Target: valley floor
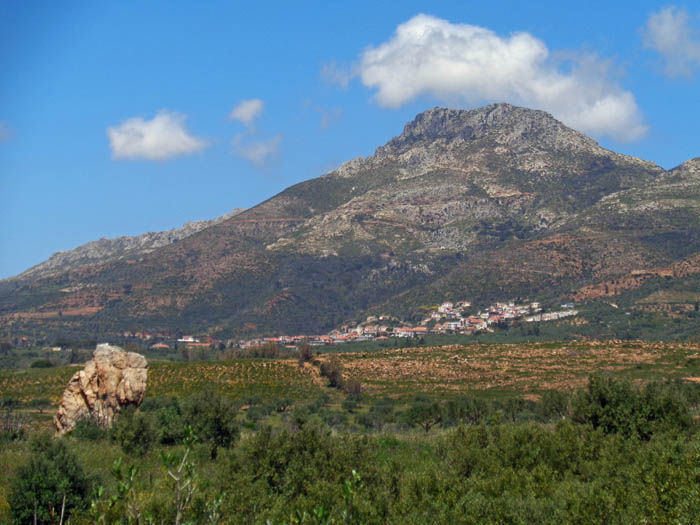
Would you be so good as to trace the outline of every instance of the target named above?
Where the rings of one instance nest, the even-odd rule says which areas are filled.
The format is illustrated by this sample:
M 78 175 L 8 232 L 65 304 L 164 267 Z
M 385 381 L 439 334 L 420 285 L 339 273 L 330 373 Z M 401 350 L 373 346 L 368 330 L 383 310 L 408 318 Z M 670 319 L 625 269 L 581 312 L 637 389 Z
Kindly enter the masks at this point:
M 51 509 L 59 508 L 66 493 L 71 523 L 127 523 L 175 523 L 179 504 L 182 521 L 219 523 L 692 523 L 700 521 L 699 459 L 700 353 L 696 345 L 620 341 L 468 345 L 318 354 L 300 367 L 295 359 L 246 359 L 184 363 L 150 362 L 146 399 L 138 410 L 125 410 L 110 431 L 85 420 L 71 435 L 57 440 L 50 438 L 51 415 L 75 367 L 0 371 L 1 411 L 0 448 L 0 522 L 31 522 L 35 500 L 41 522 L 52 523 Z M 330 387 L 331 365 L 341 372 L 337 388 Z

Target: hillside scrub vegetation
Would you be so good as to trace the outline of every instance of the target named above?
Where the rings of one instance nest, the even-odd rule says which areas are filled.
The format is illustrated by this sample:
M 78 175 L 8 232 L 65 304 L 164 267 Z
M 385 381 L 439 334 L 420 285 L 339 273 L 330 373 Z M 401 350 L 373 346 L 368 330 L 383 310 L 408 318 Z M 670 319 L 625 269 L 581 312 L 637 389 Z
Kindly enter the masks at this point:
M 375 398 L 350 393 L 339 407 L 328 393 L 305 402 L 252 396 L 241 405 L 208 389 L 187 397 L 148 397 L 140 408 L 124 411 L 109 430 L 86 418 L 65 438 L 53 439 L 35 431 L 4 436 L 0 459 L 5 466 L 0 493 L 0 522 L 28 523 L 57 523 L 62 510 L 71 523 L 517 523 L 583 523 L 696 522 L 700 519 L 699 462 L 700 437 L 694 416 L 700 399 L 700 385 L 677 382 L 650 382 L 643 386 L 604 376 L 592 376 L 585 388 L 570 393 L 550 392 L 535 401 L 519 397 L 483 398 L 460 396 L 447 399 L 421 394 L 409 399 Z

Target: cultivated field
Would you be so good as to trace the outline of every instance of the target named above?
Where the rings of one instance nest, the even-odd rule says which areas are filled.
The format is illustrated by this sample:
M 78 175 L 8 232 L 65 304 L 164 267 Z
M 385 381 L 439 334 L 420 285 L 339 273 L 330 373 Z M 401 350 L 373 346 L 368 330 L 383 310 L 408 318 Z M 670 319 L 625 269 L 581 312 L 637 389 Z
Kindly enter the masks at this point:
M 149 363 L 147 397 L 172 396 L 184 396 L 200 390 L 205 387 L 213 387 L 219 392 L 233 398 L 240 399 L 251 396 L 257 396 L 298 400 L 310 398 L 320 393 L 322 385 L 317 372 L 308 365 L 303 369 L 299 369 L 295 360 L 246 360 L 183 363 L 159 362 Z M 71 376 L 82 367 L 76 366 L 51 369 L 32 369 L 17 371 L 0 371 L 0 395 L 17 399 L 23 402 L 38 398 L 44 398 L 58 402 Z
M 467 393 L 489 395 L 521 393 L 532 396 L 547 390 L 570 390 L 585 385 L 590 374 L 604 373 L 637 381 L 656 379 L 682 379 L 700 381 L 700 349 L 699 345 L 637 342 L 568 342 L 552 343 L 457 345 L 438 347 L 425 347 L 336 354 L 343 364 L 346 377 L 360 380 L 364 391 L 371 396 L 391 395 L 400 397 L 421 392 L 447 396 Z M 240 360 L 182 363 L 154 362 L 149 365 L 147 397 L 183 396 L 209 385 L 225 395 L 238 399 L 254 396 L 269 398 L 310 399 L 327 390 L 324 378 L 319 377 L 317 368 L 308 364 L 300 370 L 295 360 L 242 359 Z M 32 369 L 17 371 L 0 371 L 0 395 L 12 397 L 24 402 L 41 397 L 57 403 L 70 377 L 80 368 L 74 366 L 50 369 Z
M 439 394 L 488 393 L 516 393 L 535 394 L 547 390 L 568 390 L 585 386 L 589 375 L 601 373 L 636 380 L 683 378 L 700 380 L 700 351 L 699 345 L 637 342 L 568 342 L 558 343 L 499 344 L 411 348 L 367 353 L 358 352 L 339 355 L 348 376 L 360 380 L 368 394 L 399 395 L 420 392 Z

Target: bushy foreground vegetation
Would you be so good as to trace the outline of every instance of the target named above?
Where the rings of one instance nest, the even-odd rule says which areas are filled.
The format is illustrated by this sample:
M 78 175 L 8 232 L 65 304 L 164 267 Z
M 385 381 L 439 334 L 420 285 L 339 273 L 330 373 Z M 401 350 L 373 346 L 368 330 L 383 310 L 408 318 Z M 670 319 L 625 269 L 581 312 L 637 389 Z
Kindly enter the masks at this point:
M 700 386 L 678 382 L 651 382 L 640 388 L 628 382 L 597 376 L 590 379 L 587 387 L 574 393 L 546 392 L 538 402 L 515 397 L 498 399 L 466 397 L 443 399 L 420 395 L 404 400 L 348 394 L 339 407 L 327 393 L 302 403 L 286 399 L 229 399 L 207 389 L 186 398 L 166 397 L 147 399 L 139 409 L 126 410 L 109 430 L 84 419 L 70 435 L 58 440 L 40 432 L 17 434 L 3 428 L 0 462 L 6 465 L 0 497 L 0 521 L 59 523 L 62 515 L 72 523 L 275 523 L 696 523 L 700 518 L 700 438 L 694 416 L 700 400 Z M 4 409 L 10 416 L 15 404 L 4 401 Z

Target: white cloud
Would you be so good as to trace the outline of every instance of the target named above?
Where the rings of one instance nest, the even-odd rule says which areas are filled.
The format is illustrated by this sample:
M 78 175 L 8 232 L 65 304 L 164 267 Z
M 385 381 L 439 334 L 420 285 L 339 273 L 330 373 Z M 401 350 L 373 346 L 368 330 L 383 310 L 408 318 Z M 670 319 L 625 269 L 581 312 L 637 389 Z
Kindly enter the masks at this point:
M 316 105 L 308 98 L 304 103 L 304 107 L 309 110 L 319 114 L 320 116 L 320 125 L 321 129 L 326 130 L 338 122 L 343 119 L 343 109 L 335 106 L 331 107 L 323 107 Z
M 164 160 L 178 156 L 193 153 L 202 149 L 207 145 L 205 141 L 191 135 L 185 127 L 186 116 L 165 110 L 160 110 L 151 121 L 138 117 L 131 118 L 116 126 L 111 126 L 106 129 L 114 159 L 131 159 Z
M 278 134 L 266 140 L 253 141 L 249 142 L 244 142 L 244 134 L 237 134 L 232 141 L 233 148 L 236 155 L 249 161 L 258 168 L 262 168 L 270 158 L 278 152 L 282 139 L 282 135 Z
M 321 109 L 320 113 L 321 115 L 321 120 L 320 125 L 322 129 L 327 129 L 334 124 L 342 119 L 343 113 L 342 108 L 336 107 L 331 107 L 326 109 Z
M 248 99 L 240 102 L 232 111 L 229 118 L 241 121 L 245 126 L 250 126 L 252 123 L 262 112 L 264 105 L 262 99 Z
M 670 6 L 662 9 L 650 16 L 643 31 L 645 47 L 656 50 L 664 59 L 666 73 L 670 75 L 689 75 L 694 68 L 700 67 L 700 33 L 690 25 L 688 15 L 685 10 Z
M 596 136 L 609 136 L 617 140 L 630 141 L 641 138 L 647 130 L 633 95 L 619 86 L 612 77 L 609 63 L 590 55 L 568 60 L 566 64 L 555 62 L 544 42 L 527 33 L 515 33 L 503 38 L 487 28 L 464 24 L 454 24 L 442 19 L 420 14 L 398 26 L 392 38 L 378 46 L 368 48 L 361 56 L 359 74 L 365 86 L 378 89 L 374 97 L 381 106 L 398 107 L 421 95 L 428 94 L 445 101 L 474 104 L 486 102 L 506 101 L 548 111 L 568 125 Z
M 320 76 L 327 83 L 339 86 L 345 89 L 348 87 L 349 83 L 357 74 L 351 66 L 340 65 L 333 60 L 322 65 Z

